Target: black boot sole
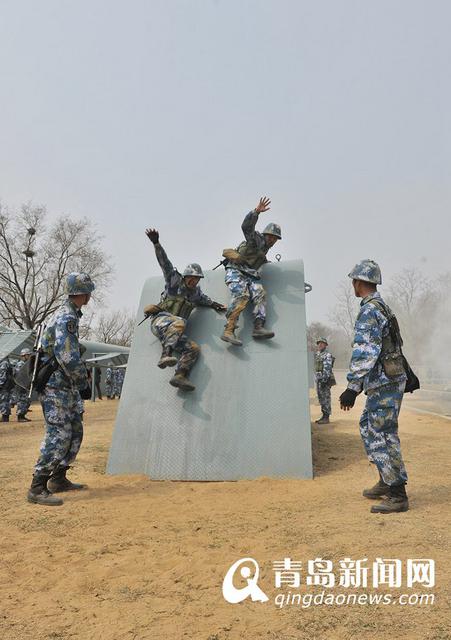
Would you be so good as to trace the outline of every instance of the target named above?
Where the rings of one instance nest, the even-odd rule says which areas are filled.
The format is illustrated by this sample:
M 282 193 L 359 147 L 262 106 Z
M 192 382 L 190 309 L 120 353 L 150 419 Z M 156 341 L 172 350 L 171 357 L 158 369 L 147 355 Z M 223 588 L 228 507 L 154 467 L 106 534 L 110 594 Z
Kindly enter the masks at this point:
M 234 346 L 242 346 L 242 342 L 238 340 L 234 340 L 230 338 L 226 337 L 222 335 L 221 337 L 220 335 L 221 340 L 228 343 L 228 344 L 232 344 Z

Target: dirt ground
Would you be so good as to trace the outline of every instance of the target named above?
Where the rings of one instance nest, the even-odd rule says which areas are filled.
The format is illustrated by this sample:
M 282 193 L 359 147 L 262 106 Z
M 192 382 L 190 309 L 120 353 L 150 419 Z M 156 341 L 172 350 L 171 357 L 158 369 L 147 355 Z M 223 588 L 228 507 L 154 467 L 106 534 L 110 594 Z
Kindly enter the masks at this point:
M 357 430 L 360 403 L 350 414 L 334 412 L 333 424 L 323 427 L 313 425 L 315 477 L 314 481 L 277 481 L 265 478 L 229 483 L 154 482 L 143 476 L 111 477 L 104 475 L 117 401 L 87 403 L 84 443 L 71 478 L 89 483 L 89 490 L 66 496 L 64 506 L 51 508 L 28 504 L 25 497 L 44 427 L 39 406 L 33 405 L 33 423 L 0 425 L 1 518 L 0 633 L 4 640 L 116 639 L 121 640 L 226 640 L 262 638 L 266 640 L 380 638 L 450 640 L 450 457 L 451 425 L 448 419 L 403 410 L 400 433 L 409 476 L 410 512 L 387 516 L 369 514 L 371 502 L 361 497 L 362 488 L 373 484 L 376 475 L 365 459 Z M 435 593 L 434 605 L 337 605 L 276 607 L 273 562 L 288 557 L 303 563 L 319 557 L 337 562 L 344 557 L 374 561 L 377 557 L 397 559 L 432 558 L 436 563 L 436 586 L 431 590 L 422 586 L 387 590 L 393 593 Z M 260 585 L 270 598 L 268 602 L 227 603 L 222 596 L 222 581 L 227 570 L 237 559 L 250 555 L 261 564 Z M 304 579 L 300 591 L 322 592 L 322 587 L 306 587 Z M 320 410 L 314 404 L 311 415 L 316 419 Z M 336 586 L 335 593 L 353 592 Z M 377 591 L 369 587 L 357 593 Z

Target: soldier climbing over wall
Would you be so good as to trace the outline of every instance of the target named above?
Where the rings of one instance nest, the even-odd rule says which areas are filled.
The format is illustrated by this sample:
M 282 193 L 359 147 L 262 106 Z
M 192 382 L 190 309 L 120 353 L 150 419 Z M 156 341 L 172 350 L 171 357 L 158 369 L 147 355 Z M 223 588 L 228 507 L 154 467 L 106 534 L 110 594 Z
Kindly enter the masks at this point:
M 191 391 L 195 389 L 195 385 L 189 380 L 189 374 L 199 355 L 200 351 L 199 345 L 188 337 L 185 332 L 186 324 L 191 313 L 196 306 L 209 307 L 220 313 L 225 312 L 226 307 L 220 303 L 212 301 L 199 287 L 199 280 L 204 277 L 200 264 L 195 263 L 189 264 L 181 275 L 172 264 L 159 241 L 159 232 L 154 229 L 147 229 L 146 234 L 154 245 L 155 253 L 165 279 L 165 289 L 158 304 L 149 305 L 144 309 L 145 315 L 151 317 L 151 331 L 160 341 L 162 345 L 162 353 L 158 365 L 162 369 L 176 365 L 175 375 L 170 379 L 170 384 L 185 391 Z M 175 352 L 179 353 L 179 359 L 175 356 Z
M 266 330 L 264 326 L 266 318 L 266 292 L 260 281 L 259 268 L 268 261 L 266 255 L 271 247 L 281 238 L 281 229 L 278 224 L 270 223 L 265 227 L 262 233 L 256 231 L 255 227 L 260 214 L 269 210 L 271 202 L 268 198 L 262 197 L 255 209 L 247 214 L 242 224 L 242 229 L 245 239 L 236 249 L 225 249 L 223 254 L 226 259 L 225 264 L 226 271 L 225 282 L 229 288 L 231 295 L 231 300 L 226 313 L 227 322 L 221 339 L 235 346 L 242 346 L 242 341 L 234 335 L 239 317 L 246 307 L 250 299 L 253 304 L 254 328 L 252 336 L 256 339 L 268 339 L 274 337 L 274 332 Z

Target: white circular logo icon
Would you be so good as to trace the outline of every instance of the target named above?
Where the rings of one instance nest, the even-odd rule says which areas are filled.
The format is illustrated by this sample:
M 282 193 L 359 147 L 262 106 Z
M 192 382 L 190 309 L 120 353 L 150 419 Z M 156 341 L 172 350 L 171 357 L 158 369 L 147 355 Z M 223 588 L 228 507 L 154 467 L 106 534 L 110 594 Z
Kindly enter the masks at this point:
M 227 572 L 223 581 L 223 585 L 222 589 L 225 600 L 233 604 L 242 602 L 250 596 L 253 602 L 265 602 L 270 600 L 257 584 L 259 576 L 259 565 L 253 558 L 247 557 L 239 560 L 234 563 Z M 241 567 L 240 574 L 242 579 L 246 581 L 247 585 L 241 588 L 236 588 L 233 583 L 233 578 L 239 567 Z M 252 565 L 252 569 L 247 565 Z

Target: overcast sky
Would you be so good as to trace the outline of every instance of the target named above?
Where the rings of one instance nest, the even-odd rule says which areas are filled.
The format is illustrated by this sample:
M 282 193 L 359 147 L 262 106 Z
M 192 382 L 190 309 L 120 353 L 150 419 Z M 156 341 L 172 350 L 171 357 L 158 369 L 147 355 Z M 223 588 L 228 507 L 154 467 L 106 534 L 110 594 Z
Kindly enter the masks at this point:
M 136 308 L 144 278 L 160 272 L 143 228 L 153 225 L 160 230 L 162 244 L 177 267 L 194 260 L 211 269 L 221 258 L 222 249 L 240 243 L 242 219 L 264 193 L 272 198 L 272 211 L 261 215 L 261 226 L 272 220 L 281 224 L 284 239 L 276 246 L 283 259 L 303 258 L 307 279 L 314 287 L 308 298 L 308 320 L 326 320 L 336 285 L 357 261 L 367 256 L 379 261 L 386 279 L 405 266 L 418 265 L 430 276 L 450 270 L 451 52 L 451 3 L 446 0 L 88 0 L 0 0 L 0 199 L 12 207 L 29 200 L 46 205 L 52 217 L 62 213 L 92 218 L 104 235 L 105 250 L 114 256 L 117 276 L 108 300 L 110 306 Z

